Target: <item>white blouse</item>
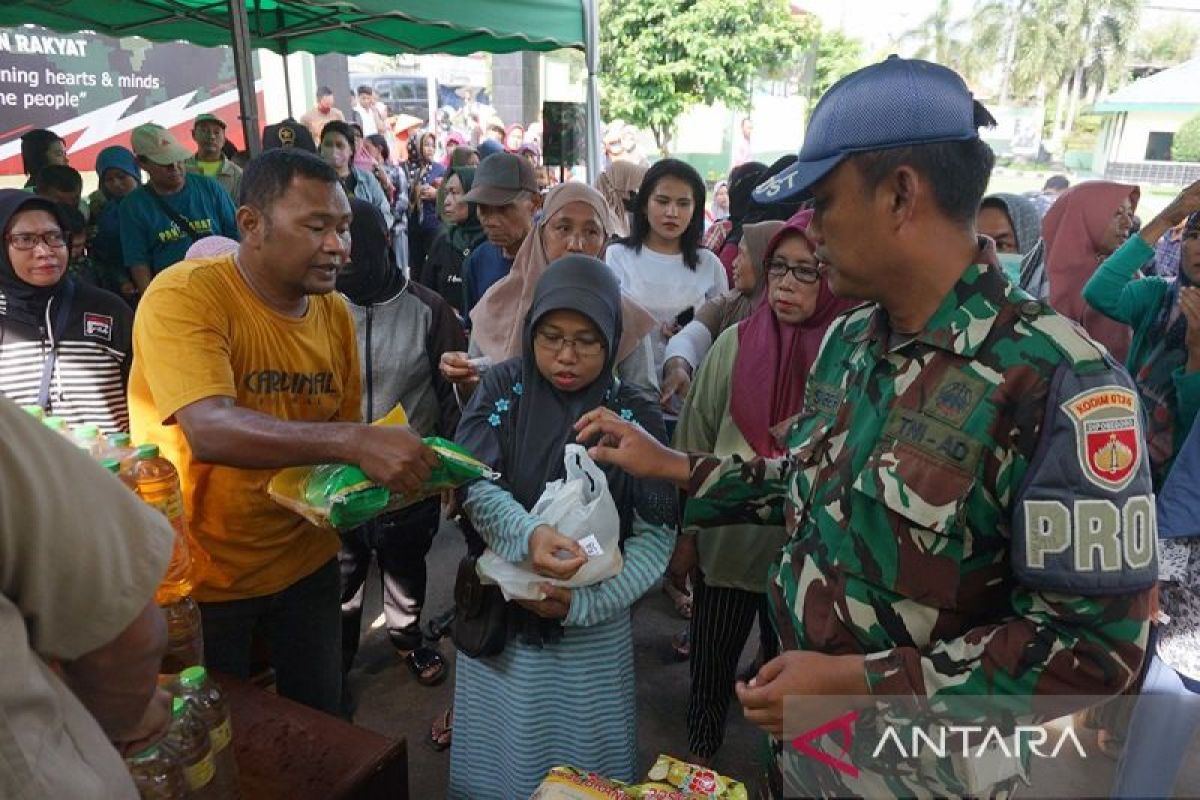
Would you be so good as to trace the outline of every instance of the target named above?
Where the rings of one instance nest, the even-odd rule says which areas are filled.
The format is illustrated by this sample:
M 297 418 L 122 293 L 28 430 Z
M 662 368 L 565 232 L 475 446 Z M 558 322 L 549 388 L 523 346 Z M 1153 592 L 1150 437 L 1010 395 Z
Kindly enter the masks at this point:
M 605 259 L 620 281 L 623 289 L 648 310 L 660 324 L 671 322 L 682 312 L 689 308 L 696 309 L 707 301 L 728 289 L 728 279 L 721 261 L 710 250 L 700 249 L 697 268 L 693 271 L 685 263 L 681 254 L 667 255 L 656 252 L 644 245 L 639 253 L 624 245 L 614 243 L 606 250 Z M 654 350 L 655 368 L 656 374 L 661 373 L 667 340 L 658 329 L 650 334 Z

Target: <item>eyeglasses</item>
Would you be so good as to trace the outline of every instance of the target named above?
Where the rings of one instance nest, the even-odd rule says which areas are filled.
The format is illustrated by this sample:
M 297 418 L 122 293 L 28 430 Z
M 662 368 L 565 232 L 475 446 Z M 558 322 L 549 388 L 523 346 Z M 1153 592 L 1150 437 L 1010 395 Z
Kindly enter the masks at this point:
M 604 344 L 601 340 L 590 338 L 568 338 L 559 333 L 537 330 L 534 336 L 534 344 L 547 352 L 557 354 L 569 345 L 573 347 L 577 356 L 584 357 L 593 357 L 601 354 L 604 349 Z
M 40 244 L 44 244 L 47 248 L 54 249 L 65 247 L 67 243 L 64 234 L 60 231 L 49 231 L 41 234 L 27 233 L 21 233 L 9 234 L 5 240 L 15 249 L 21 251 L 29 251 L 34 249 Z
M 766 264 L 767 273 L 771 278 L 782 279 L 786 274 L 790 273 L 794 279 L 803 284 L 813 284 L 819 280 L 820 272 L 816 267 L 808 264 L 791 264 L 781 259 L 774 259 Z

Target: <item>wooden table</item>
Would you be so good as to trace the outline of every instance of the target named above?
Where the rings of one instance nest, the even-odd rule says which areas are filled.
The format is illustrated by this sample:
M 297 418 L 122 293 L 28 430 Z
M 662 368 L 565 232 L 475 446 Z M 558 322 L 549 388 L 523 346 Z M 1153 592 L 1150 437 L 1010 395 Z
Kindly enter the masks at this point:
M 393 740 L 289 700 L 231 676 L 220 674 L 215 677 L 229 701 L 233 731 L 233 742 L 243 800 L 408 800 L 406 740 Z

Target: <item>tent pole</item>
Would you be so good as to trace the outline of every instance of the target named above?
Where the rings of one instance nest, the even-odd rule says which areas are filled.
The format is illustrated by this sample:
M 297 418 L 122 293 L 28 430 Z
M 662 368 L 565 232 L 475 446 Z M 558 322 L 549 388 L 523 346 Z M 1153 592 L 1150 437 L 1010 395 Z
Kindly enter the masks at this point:
M 280 42 L 281 46 L 281 52 L 283 59 L 283 70 L 284 84 L 287 102 L 286 106 L 288 118 L 294 118 L 289 62 L 290 53 L 288 46 L 288 41 L 285 39 Z
M 600 174 L 602 165 L 600 126 L 600 109 L 598 75 L 600 65 L 597 0 L 582 0 L 584 13 L 585 35 L 585 54 L 587 66 L 586 132 L 587 152 L 587 181 L 594 185 Z
M 234 62 L 239 95 L 239 101 L 246 146 L 251 158 L 261 153 L 261 137 L 257 111 L 257 94 L 255 86 L 248 18 L 244 0 L 228 0 Z

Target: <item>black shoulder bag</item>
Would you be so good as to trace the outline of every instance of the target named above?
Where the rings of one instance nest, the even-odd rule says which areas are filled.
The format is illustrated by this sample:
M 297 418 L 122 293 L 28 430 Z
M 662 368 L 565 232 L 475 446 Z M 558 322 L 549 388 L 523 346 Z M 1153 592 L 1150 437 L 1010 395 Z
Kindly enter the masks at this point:
M 475 658 L 497 655 L 503 651 L 508 635 L 508 607 L 499 586 L 482 584 L 477 571 L 477 558 L 484 548 L 469 546 L 468 553 L 459 563 L 454 590 L 455 612 L 451 630 L 451 638 L 457 648 L 465 655 Z M 462 523 L 469 542 L 474 538 L 478 546 L 482 541 L 474 531 L 466 531 L 470 526 L 464 517 Z

